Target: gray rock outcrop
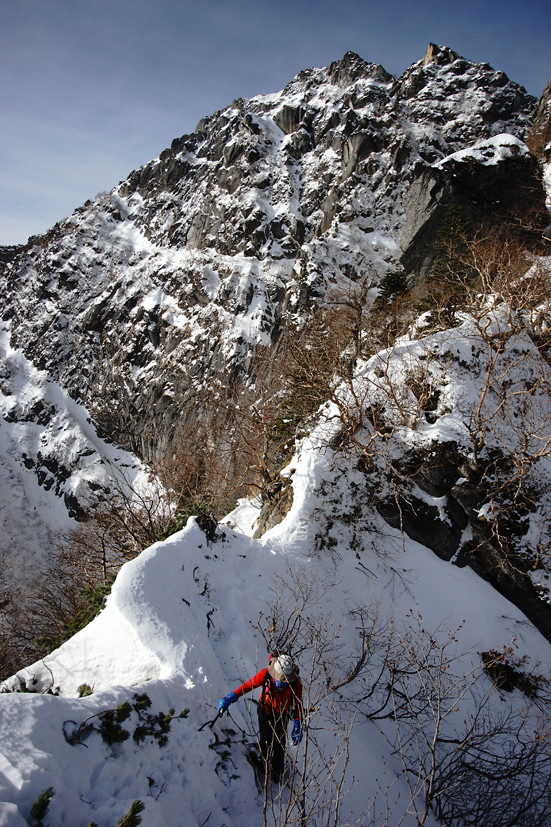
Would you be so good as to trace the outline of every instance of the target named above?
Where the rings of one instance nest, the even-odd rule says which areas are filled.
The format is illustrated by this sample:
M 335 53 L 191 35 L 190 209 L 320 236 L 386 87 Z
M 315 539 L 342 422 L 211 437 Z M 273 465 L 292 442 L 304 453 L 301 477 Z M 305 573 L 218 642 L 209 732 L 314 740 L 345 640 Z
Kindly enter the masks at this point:
M 440 253 L 439 248 L 442 238 L 442 231 L 451 211 L 455 210 L 467 222 L 479 228 L 483 227 L 499 235 L 504 225 L 511 227 L 519 216 L 523 216 L 523 226 L 520 232 L 524 240 L 536 243 L 549 220 L 541 172 L 537 161 L 524 144 L 505 135 L 489 141 L 480 143 L 422 171 L 414 181 L 404 197 L 406 220 L 400 241 L 401 261 L 412 284 L 422 282 L 430 275 Z
M 403 458 L 398 471 L 414 479 L 417 489 L 402 491 L 377 503 L 377 511 L 391 526 L 404 532 L 414 540 L 429 548 L 440 558 L 460 566 L 468 566 L 490 583 L 528 617 L 547 639 L 551 641 L 551 604 L 542 598 L 529 574 L 531 563 L 528 555 L 518 551 L 516 543 L 528 528 L 528 522 L 521 513 L 504 516 L 498 525 L 483 519 L 480 514 L 481 507 L 488 499 L 487 482 L 483 482 L 485 469 L 474 470 L 467 457 L 461 455 L 456 443 L 438 443 L 423 457 L 413 455 Z M 471 540 L 463 543 L 463 531 L 470 526 Z M 438 505 L 426 501 L 431 498 L 438 498 Z

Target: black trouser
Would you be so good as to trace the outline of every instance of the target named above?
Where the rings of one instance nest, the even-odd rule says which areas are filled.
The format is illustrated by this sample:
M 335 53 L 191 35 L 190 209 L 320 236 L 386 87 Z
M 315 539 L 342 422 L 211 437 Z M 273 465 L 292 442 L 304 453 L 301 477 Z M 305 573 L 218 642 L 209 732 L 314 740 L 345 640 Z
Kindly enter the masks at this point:
M 276 715 L 272 712 L 267 712 L 260 703 L 258 706 L 259 742 L 261 753 L 268 766 L 271 765 L 274 776 L 278 780 L 283 774 L 286 737 L 287 716 Z

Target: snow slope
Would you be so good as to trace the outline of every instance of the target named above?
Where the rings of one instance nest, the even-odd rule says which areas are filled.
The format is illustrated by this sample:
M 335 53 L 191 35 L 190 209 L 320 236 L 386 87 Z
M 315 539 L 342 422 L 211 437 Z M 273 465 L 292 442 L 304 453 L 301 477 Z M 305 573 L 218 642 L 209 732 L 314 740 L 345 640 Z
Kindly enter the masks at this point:
M 347 652 L 355 651 L 357 632 L 353 609 L 377 605 L 385 622 L 407 623 L 407 611 L 419 613 L 428 629 L 461 629 L 462 667 L 479 662 L 478 652 L 507 645 L 516 637 L 520 655 L 528 654 L 531 664 L 549 663 L 551 647 L 519 611 L 468 568 L 457 569 L 373 516 L 361 549 L 352 554 L 346 537 L 338 535 L 330 552 L 313 552 L 316 529 L 315 510 L 321 505 L 324 481 L 339 479 L 343 495 L 357 474 L 351 469 L 339 475 L 322 427 L 305 440 L 291 468 L 294 491 L 294 505 L 284 521 L 258 541 L 251 538 L 257 513 L 252 503 L 242 502 L 210 546 L 192 517 L 184 530 L 147 550 L 122 568 L 103 612 L 87 627 L 50 656 L 20 673 L 39 693 L 58 686 L 60 695 L 0 693 L 0 826 L 25 826 L 31 805 L 43 788 L 55 787 L 47 825 L 114 825 L 136 798 L 146 803 L 142 824 L 155 827 L 210 824 L 247 827 L 262 823 L 262 803 L 244 753 L 253 736 L 246 699 L 230 709 L 233 716 L 199 732 L 201 725 L 215 716 L 218 699 L 266 664 L 268 652 L 257 625 L 291 570 L 295 579 L 306 578 L 320 587 L 318 606 L 328 626 L 340 627 L 339 641 Z M 82 744 L 70 745 L 63 737 L 89 716 L 143 692 L 151 697 L 154 711 L 189 708 L 189 717 L 174 722 L 167 746 L 148 743 L 138 747 L 131 741 L 108 748 L 94 732 Z M 351 743 L 353 786 L 344 804 L 363 824 L 363 813 L 377 795 L 378 824 L 385 823 L 379 785 L 398 777 L 390 796 L 397 800 L 396 821 L 406 792 L 399 767 L 376 727 L 365 721 L 355 729 Z M 324 708 L 310 712 L 309 725 L 324 726 Z M 93 687 L 93 695 L 79 700 L 77 690 L 83 682 Z M 304 676 L 308 674 L 308 663 L 301 663 Z
M 124 489 L 149 490 L 148 475 L 143 464 L 134 456 L 115 445 L 99 437 L 86 409 L 74 401 L 60 385 L 49 378 L 46 371 L 37 369 L 20 350 L 9 345 L 9 328 L 3 327 L 0 331 L 0 357 L 2 361 L 0 388 L 0 557 L 3 562 L 3 584 L 12 586 L 30 582 L 48 566 L 48 559 L 58 535 L 76 525 L 75 519 L 92 503 L 98 490 L 109 491 L 115 482 Z

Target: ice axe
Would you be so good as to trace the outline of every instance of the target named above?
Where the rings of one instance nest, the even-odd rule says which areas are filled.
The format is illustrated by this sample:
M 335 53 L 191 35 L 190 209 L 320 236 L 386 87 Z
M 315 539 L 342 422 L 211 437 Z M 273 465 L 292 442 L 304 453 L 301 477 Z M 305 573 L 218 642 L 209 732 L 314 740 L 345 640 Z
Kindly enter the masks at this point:
M 207 721 L 200 727 L 199 731 L 201 731 L 207 726 L 212 729 L 214 724 L 223 714 L 227 710 L 231 703 L 237 702 L 237 697 L 234 692 L 230 692 L 227 696 L 220 701 L 216 717 L 211 721 Z
M 221 717 L 222 713 L 223 712 L 218 712 L 214 719 L 207 721 L 200 726 L 198 730 L 199 732 L 203 730 L 207 726 L 212 729 L 217 720 Z

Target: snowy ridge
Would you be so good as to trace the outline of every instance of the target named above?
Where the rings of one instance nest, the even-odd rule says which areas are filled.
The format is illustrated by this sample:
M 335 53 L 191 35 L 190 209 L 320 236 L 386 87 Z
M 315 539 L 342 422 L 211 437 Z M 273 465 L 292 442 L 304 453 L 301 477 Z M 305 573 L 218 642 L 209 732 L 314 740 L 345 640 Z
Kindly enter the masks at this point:
M 231 757 L 225 770 L 220 769 L 211 731 L 196 732 L 202 723 L 214 717 L 217 700 L 264 664 L 266 647 L 249 626 L 265 608 L 289 562 L 299 564 L 322 581 L 333 583 L 324 609 L 334 624 L 345 623 L 342 637 L 348 648 L 354 645 L 355 629 L 348 612 L 351 607 L 383 599 L 383 613 L 397 617 L 408 608 L 417 608 L 429 628 L 444 623 L 453 630 L 467 617 L 460 644 L 476 651 L 507 645 L 514 636 L 533 661 L 549 661 L 550 647 L 518 611 L 468 569 L 461 570 L 435 559 L 431 553 L 380 523 L 368 538 L 372 550 L 352 557 L 346 545 L 334 548 L 340 557 L 337 583 L 331 558 L 312 558 L 308 533 L 315 491 L 296 491 L 303 511 L 258 542 L 227 528 L 211 548 L 192 519 L 186 530 L 149 550 L 123 568 L 103 613 L 86 629 L 43 661 L 25 670 L 24 676 L 34 675 L 40 688 L 52 683 L 61 687 L 61 697 L 1 695 L 2 736 L 0 825 L 25 825 L 30 805 L 45 786 L 57 789 L 50 810 L 51 824 L 113 824 L 136 797 L 146 801 L 144 825 L 180 825 L 183 810 L 190 826 L 202 824 L 210 813 L 227 824 L 256 825 L 260 806 L 253 793 L 252 773 L 237 739 L 229 746 Z M 111 750 L 92 735 L 84 747 L 68 745 L 63 736 L 63 721 L 82 721 L 88 716 L 145 690 L 158 708 L 189 707 L 190 718 L 174 724 L 167 748 L 148 743 L 138 750 L 127 743 Z M 376 778 L 381 778 L 381 741 L 374 730 L 356 738 L 353 749 L 364 760 L 354 764 L 354 775 L 361 781 L 346 803 L 358 815 L 377 792 Z M 329 456 L 315 459 L 305 445 L 293 476 L 299 488 L 310 477 L 313 465 L 321 478 L 328 472 Z M 244 701 L 232 709 L 233 724 L 251 734 Z M 80 682 L 94 686 L 94 694 L 87 699 L 71 700 Z M 149 796 L 148 777 L 155 779 L 155 792 L 168 785 L 158 799 Z M 214 726 L 223 739 L 223 722 Z M 241 520 L 239 510 L 231 519 Z
M 102 614 L 54 653 L 19 673 L 39 693 L 56 686 L 61 696 L 0 694 L 2 756 L 0 760 L 0 824 L 13 827 L 25 824 L 32 801 L 49 785 L 57 790 L 49 810 L 51 823 L 62 825 L 114 824 L 136 798 L 145 802 L 144 825 L 178 827 L 186 811 L 186 825 L 199 827 L 208 817 L 229 825 L 256 826 L 263 810 L 245 754 L 247 743 L 253 743 L 254 710 L 245 699 L 231 709 L 232 718 L 198 732 L 202 724 L 214 718 L 218 699 L 264 665 L 268 653 L 258 625 L 284 584 L 305 579 L 320 590 L 315 602 L 328 628 L 338 628 L 341 654 L 357 652 L 357 612 L 360 607 L 376 608 L 387 630 L 390 623 L 411 630 L 416 615 L 437 640 L 458 629 L 455 647 L 463 675 L 480 665 L 480 652 L 501 649 L 515 640 L 519 659 L 526 656 L 526 667 L 538 670 L 550 662 L 551 646 L 519 610 L 471 570 L 436 558 L 431 551 L 389 526 L 369 507 L 354 527 L 348 518 L 365 486 L 365 476 L 352 461 L 326 447 L 336 428 L 328 410 L 317 428 L 301 444 L 286 472 L 294 489 L 293 506 L 282 522 L 258 540 L 251 539 L 258 513 L 255 503 L 244 501 L 225 520 L 216 541 L 210 545 L 192 517 L 184 530 L 153 546 L 122 568 Z M 436 359 L 455 351 L 460 357 L 454 372 L 447 372 L 447 389 L 437 421 L 396 431 L 387 454 L 411 444 L 460 438 L 468 410 L 472 332 L 467 319 L 462 327 L 415 342 L 404 341 L 392 355 L 392 372 L 404 371 L 430 346 Z M 379 728 L 365 720 L 351 731 L 351 772 L 357 783 L 346 797 L 346 811 L 362 821 L 369 803 L 374 824 L 384 824 L 385 806 L 379 785 L 392 780 L 391 801 L 395 817 L 407 825 L 416 823 L 404 811 L 408 798 L 397 757 L 391 754 Z M 129 742 L 109 748 L 93 733 L 83 745 L 67 743 L 63 734 L 91 715 L 143 692 L 149 694 L 155 709 L 189 708 L 189 717 L 173 723 L 167 747 L 151 742 L 137 748 Z M 513 694 L 495 693 L 489 704 L 519 710 L 524 700 L 517 689 Z M 359 370 L 357 380 L 377 394 L 375 360 Z M 323 731 L 328 713 L 323 707 L 312 712 L 308 724 Z M 459 703 L 459 719 L 469 715 L 475 698 L 468 696 Z M 549 459 L 535 469 L 549 489 Z M 307 692 L 311 665 L 306 654 L 300 664 Z M 86 699 L 76 699 L 78 687 L 86 682 L 95 692 Z M 327 532 L 326 516 L 332 519 L 326 545 L 318 546 L 318 534 Z M 325 749 L 330 752 L 335 736 L 326 735 Z M 482 688 L 489 690 L 489 678 L 483 678 Z
M 116 480 L 124 488 L 145 491 L 150 487 L 147 470 L 136 457 L 99 437 L 86 409 L 77 403 L 56 383 L 50 380 L 45 370 L 39 370 L 17 349 L 9 345 L 9 331 L 0 330 L 0 351 L 2 355 L 2 374 L 0 390 L 0 450 L 2 461 L 0 468 L 0 491 L 2 502 L 0 521 L 2 536 L 0 543 L 4 567 L 3 578 L 6 585 L 32 580 L 47 565 L 49 553 L 57 535 L 75 526 L 75 517 L 80 517 L 99 489 L 108 490 Z
M 464 149 L 452 154 L 433 165 L 436 168 L 443 168 L 445 164 L 455 161 L 472 161 L 488 165 L 495 165 L 508 158 L 515 157 L 519 155 L 529 155 L 528 147 L 520 140 L 513 135 L 503 134 L 494 137 L 488 140 L 478 142 L 471 147 Z

